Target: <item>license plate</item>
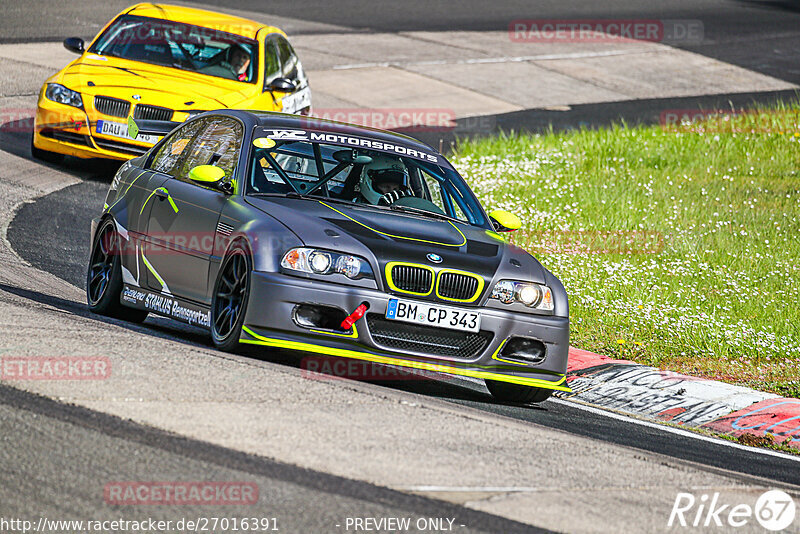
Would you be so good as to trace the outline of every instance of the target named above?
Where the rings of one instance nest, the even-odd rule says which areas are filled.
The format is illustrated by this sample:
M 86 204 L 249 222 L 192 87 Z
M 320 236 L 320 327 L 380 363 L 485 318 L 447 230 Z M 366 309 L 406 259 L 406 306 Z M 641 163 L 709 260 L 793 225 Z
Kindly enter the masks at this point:
M 420 302 L 397 299 L 389 299 L 386 314 L 387 319 L 443 328 L 473 332 L 480 331 L 481 315 L 476 312 L 455 308 Z
M 282 100 L 282 111 L 285 113 L 297 113 L 311 104 L 311 94 L 309 88 L 306 87 L 294 93 L 284 96 Z
M 134 140 L 128 133 L 128 125 L 111 121 L 103 120 L 98 120 L 96 124 L 96 133 L 98 134 L 107 135 L 130 140 Z M 159 140 L 159 136 L 139 134 L 135 139 L 135 140 L 151 144 L 155 144 Z

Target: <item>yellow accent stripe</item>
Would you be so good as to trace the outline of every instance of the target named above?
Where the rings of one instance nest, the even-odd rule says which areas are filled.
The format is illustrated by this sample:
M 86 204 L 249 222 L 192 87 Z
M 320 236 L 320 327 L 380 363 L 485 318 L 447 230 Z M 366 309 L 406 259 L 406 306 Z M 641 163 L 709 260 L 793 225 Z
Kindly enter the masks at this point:
M 385 268 L 385 279 L 390 288 L 395 291 L 420 296 L 427 296 L 431 294 L 436 280 L 436 271 L 431 267 L 426 265 L 404 262 L 388 262 Z M 398 288 L 394 283 L 392 275 L 393 266 L 401 266 L 414 267 L 424 269 L 431 273 L 431 285 L 427 292 L 423 293 L 410 291 Z
M 505 339 L 501 344 L 492 356 L 492 359 L 502 362 L 516 365 L 527 366 L 528 364 L 503 359 L 498 356 L 501 351 L 509 339 Z
M 350 338 L 357 338 L 358 334 L 355 323 L 351 326 L 353 331 L 351 334 L 334 332 L 319 330 L 312 329 L 309 331 L 320 334 L 336 336 Z
M 141 256 L 143 261 L 148 269 L 156 278 L 159 282 L 161 284 L 162 288 L 166 288 L 167 286 L 163 279 L 159 275 L 146 258 L 142 249 Z
M 159 188 L 155 188 L 150 194 L 142 205 L 140 211 L 140 215 L 142 215 L 143 211 L 147 204 L 150 200 L 155 194 L 158 189 L 161 189 Z
M 472 273 L 455 269 L 443 269 L 439 271 L 436 283 L 436 296 L 443 300 L 464 303 L 470 303 L 476 301 L 483 291 L 485 284 L 484 278 L 474 273 Z M 441 278 L 444 273 L 450 273 L 463 275 L 478 280 L 478 287 L 472 297 L 468 299 L 458 299 L 445 297 L 440 294 L 439 289 Z
M 443 246 L 461 247 L 467 243 L 467 240 L 465 236 L 451 221 L 447 221 L 461 236 L 463 241 L 459 244 L 453 244 L 443 243 L 427 240 L 395 235 L 380 231 L 370 227 L 363 223 L 347 215 L 322 201 L 318 201 L 323 205 L 352 221 L 372 231 L 385 236 L 397 239 L 401 239 L 426 243 Z
M 178 208 L 174 202 L 171 196 L 168 192 L 168 196 L 167 198 L 175 213 L 178 213 Z
M 532 378 L 519 377 L 467 369 L 462 369 L 445 365 L 406 360 L 344 349 L 327 347 L 308 343 L 268 338 L 257 334 L 246 326 L 242 326 L 242 330 L 255 339 L 239 339 L 242 343 L 289 349 L 375 362 L 378 363 L 471 377 L 507 382 L 516 384 L 570 392 L 572 390 L 567 386 L 562 384 L 567 380 L 563 375 L 560 380 L 555 382 Z

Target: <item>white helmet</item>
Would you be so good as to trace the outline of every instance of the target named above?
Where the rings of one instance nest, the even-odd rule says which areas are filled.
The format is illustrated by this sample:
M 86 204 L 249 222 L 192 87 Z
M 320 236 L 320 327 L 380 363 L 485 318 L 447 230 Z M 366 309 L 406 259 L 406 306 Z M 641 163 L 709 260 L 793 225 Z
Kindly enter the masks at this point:
M 361 194 L 370 204 L 377 205 L 383 195 L 381 192 L 375 190 L 374 184 L 389 182 L 398 184 L 400 186 L 407 186 L 408 182 L 408 171 L 404 164 L 398 158 L 382 155 L 373 156 L 371 162 L 365 165 L 362 171 L 360 182 L 360 190 Z

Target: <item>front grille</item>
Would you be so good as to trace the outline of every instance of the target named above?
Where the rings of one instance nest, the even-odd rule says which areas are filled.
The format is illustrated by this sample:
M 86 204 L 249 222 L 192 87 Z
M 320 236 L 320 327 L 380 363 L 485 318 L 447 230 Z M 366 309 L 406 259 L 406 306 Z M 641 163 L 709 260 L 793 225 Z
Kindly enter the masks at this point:
M 394 265 L 391 269 L 390 275 L 392 283 L 398 290 L 411 293 L 426 295 L 431 292 L 433 283 L 433 271 L 422 267 L 407 265 Z
M 469 275 L 451 272 L 444 272 L 440 274 L 437 290 L 438 296 L 446 299 L 461 300 L 474 300 L 477 296 L 477 292 L 482 288 L 481 280 L 475 275 Z
M 95 137 L 94 140 L 98 147 L 105 149 L 136 156 L 145 153 L 149 147 L 139 146 L 122 142 L 114 141 Z
M 367 323 L 371 336 L 376 343 L 386 348 L 403 352 L 413 352 L 432 355 L 467 359 L 479 356 L 486 348 L 493 338 L 493 334 L 485 331 L 475 333 L 443 329 L 388 320 L 379 314 L 367 314 Z
M 111 116 L 125 118 L 129 115 L 130 107 L 130 103 L 124 100 L 103 96 L 96 96 L 94 99 L 94 106 L 97 111 L 103 114 Z
M 134 119 L 155 120 L 161 120 L 166 121 L 171 119 L 174 113 L 172 109 L 162 107 L 143 104 L 138 104 L 134 110 Z
M 45 128 L 40 131 L 40 135 L 53 139 L 70 143 L 88 146 L 92 146 L 88 140 L 88 136 L 77 133 L 64 130 Z

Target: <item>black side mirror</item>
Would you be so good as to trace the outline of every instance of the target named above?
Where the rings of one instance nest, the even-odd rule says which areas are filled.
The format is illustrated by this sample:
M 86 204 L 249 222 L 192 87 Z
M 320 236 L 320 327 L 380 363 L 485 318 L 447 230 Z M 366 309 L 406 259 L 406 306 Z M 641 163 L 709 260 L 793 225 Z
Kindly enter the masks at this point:
M 66 49 L 74 53 L 78 54 L 82 54 L 84 51 L 84 42 L 82 39 L 75 37 L 71 37 L 64 40 L 63 44 Z
M 229 196 L 234 193 L 234 184 L 230 181 L 222 181 L 217 184 L 217 187 L 220 191 Z
M 272 91 L 276 91 L 290 93 L 296 91 L 296 85 L 292 81 L 287 78 L 279 77 L 271 81 L 266 90 Z

